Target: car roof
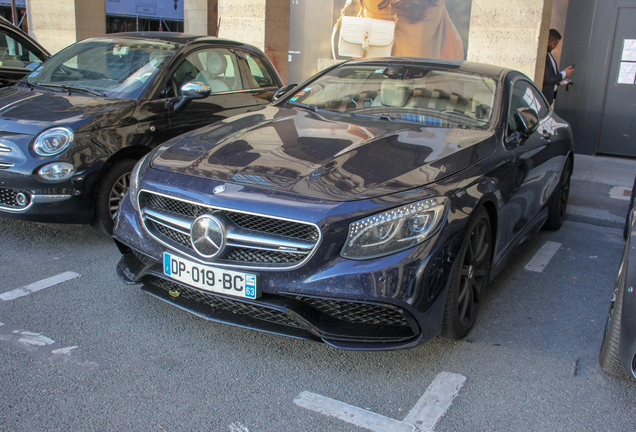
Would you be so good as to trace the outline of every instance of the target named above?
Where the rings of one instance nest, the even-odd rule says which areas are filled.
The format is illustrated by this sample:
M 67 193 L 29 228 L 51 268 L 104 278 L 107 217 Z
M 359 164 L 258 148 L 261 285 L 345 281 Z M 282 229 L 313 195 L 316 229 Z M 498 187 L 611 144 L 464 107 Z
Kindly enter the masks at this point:
M 194 42 L 223 42 L 232 43 L 240 45 L 245 45 L 241 42 L 223 39 L 212 36 L 197 35 L 174 32 L 155 31 L 149 32 L 135 32 L 113 33 L 96 37 L 99 38 L 111 38 L 115 37 L 120 38 L 148 39 L 184 45 Z
M 382 62 L 389 62 L 395 64 L 409 64 L 423 66 L 428 66 L 437 67 L 441 69 L 456 69 L 465 72 L 475 73 L 494 78 L 498 78 L 503 76 L 513 70 L 503 67 L 494 65 L 458 60 L 439 59 L 435 58 L 403 57 L 384 57 L 386 58 L 364 59 L 358 59 L 349 61 L 345 64 L 360 64 Z

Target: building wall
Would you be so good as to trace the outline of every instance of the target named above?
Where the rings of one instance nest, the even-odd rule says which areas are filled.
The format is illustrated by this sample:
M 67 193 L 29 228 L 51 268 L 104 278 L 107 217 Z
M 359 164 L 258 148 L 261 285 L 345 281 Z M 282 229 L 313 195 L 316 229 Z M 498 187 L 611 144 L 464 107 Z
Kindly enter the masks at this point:
M 471 61 L 493 64 L 519 70 L 533 79 L 538 83 L 542 83 L 547 45 L 547 38 L 552 10 L 553 0 L 473 0 L 472 6 L 467 59 Z
M 554 110 L 572 125 L 575 141 L 575 152 L 590 155 L 596 154 L 598 148 L 605 94 L 617 15 L 619 6 L 636 6 L 636 0 L 578 0 L 569 2 L 566 26 L 562 44 L 561 69 L 565 65 L 576 64 L 575 72 L 570 77 L 575 84 L 575 88 L 567 92 L 559 89 Z
M 52 54 L 81 39 L 106 33 L 105 0 L 27 0 L 26 4 L 29 23 L 29 33 Z

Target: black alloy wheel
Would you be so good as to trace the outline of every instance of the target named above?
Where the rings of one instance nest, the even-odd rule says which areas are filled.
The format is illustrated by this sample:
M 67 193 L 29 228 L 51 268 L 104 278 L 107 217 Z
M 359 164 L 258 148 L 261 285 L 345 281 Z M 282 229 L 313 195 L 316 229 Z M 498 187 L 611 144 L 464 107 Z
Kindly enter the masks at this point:
M 572 173 L 572 163 L 570 158 L 568 158 L 565 163 L 560 181 L 550 200 L 548 207 L 548 217 L 543 227 L 547 230 L 558 230 L 562 225 L 564 221 L 569 197 L 571 175 Z
M 130 186 L 130 179 L 131 173 L 136 163 L 136 160 L 126 159 L 115 163 L 105 174 L 98 186 L 95 198 L 95 212 L 92 226 L 100 232 L 108 236 L 112 236 L 113 231 L 116 219 L 119 212 L 119 207 Z
M 447 339 L 458 340 L 467 336 L 474 326 L 479 312 L 483 295 L 488 282 L 490 272 L 492 241 L 491 225 L 488 213 L 483 207 L 478 210 L 467 231 L 468 234 L 463 241 L 456 259 L 445 307 L 442 331 L 442 336 Z

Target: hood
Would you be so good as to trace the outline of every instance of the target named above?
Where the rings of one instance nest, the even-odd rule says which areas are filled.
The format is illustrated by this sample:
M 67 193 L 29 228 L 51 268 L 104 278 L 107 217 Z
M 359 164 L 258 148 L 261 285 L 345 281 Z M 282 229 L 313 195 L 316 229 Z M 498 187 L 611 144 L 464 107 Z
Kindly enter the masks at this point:
M 123 123 L 130 118 L 136 105 L 136 101 L 103 98 L 74 93 L 70 95 L 66 92 L 39 91 L 13 87 L 0 90 L 0 131 L 5 132 L 34 135 L 46 128 L 54 126 L 66 126 L 76 129 L 81 125 L 90 122 L 90 128 L 116 126 Z
M 271 106 L 263 110 L 232 118 L 211 127 L 201 129 L 178 138 L 152 161 L 152 168 L 226 182 L 273 189 L 323 199 L 346 201 L 372 198 L 426 185 L 451 175 L 479 161 L 495 150 L 494 134 L 489 131 L 424 126 L 417 124 L 346 116 L 319 111 L 280 108 Z

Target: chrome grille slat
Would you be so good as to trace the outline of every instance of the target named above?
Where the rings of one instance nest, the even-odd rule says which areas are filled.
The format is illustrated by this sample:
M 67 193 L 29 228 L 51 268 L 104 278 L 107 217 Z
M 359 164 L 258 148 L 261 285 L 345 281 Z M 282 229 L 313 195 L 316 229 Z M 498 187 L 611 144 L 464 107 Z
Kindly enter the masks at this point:
M 246 264 L 253 266 L 261 265 L 267 268 L 288 268 L 300 265 L 312 254 L 321 236 L 316 226 L 306 223 L 283 220 L 277 218 L 243 213 L 206 206 L 148 192 L 143 190 L 140 201 L 145 226 L 152 235 L 174 249 L 200 260 L 231 265 Z M 204 259 L 196 254 L 190 240 L 190 228 L 198 216 L 211 212 L 223 215 L 232 227 L 227 234 L 228 249 L 224 255 L 211 260 Z

